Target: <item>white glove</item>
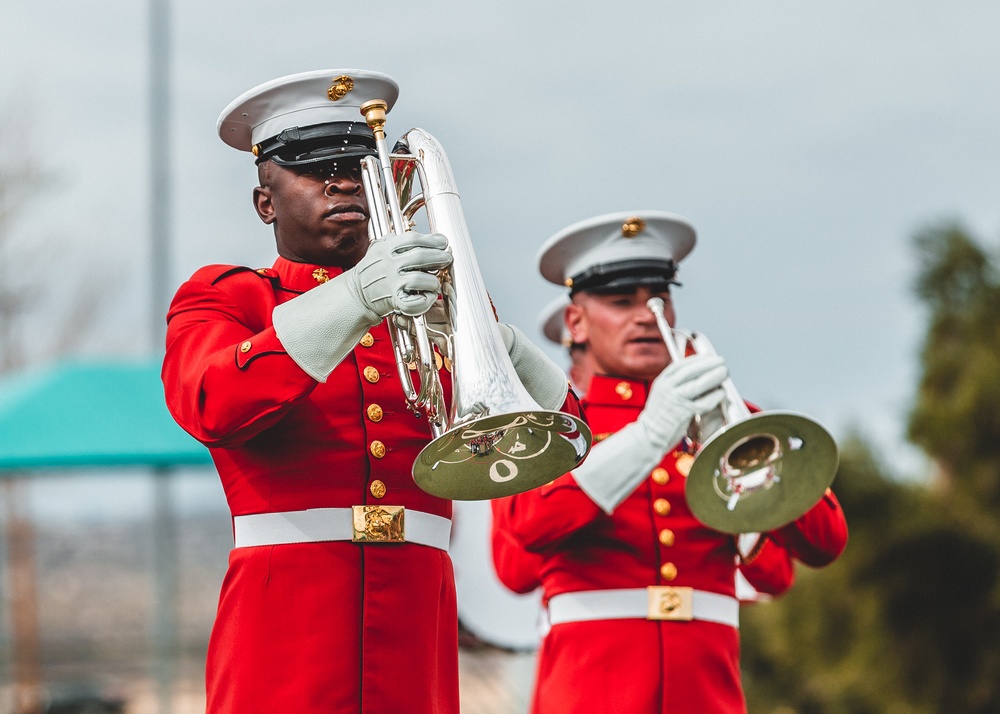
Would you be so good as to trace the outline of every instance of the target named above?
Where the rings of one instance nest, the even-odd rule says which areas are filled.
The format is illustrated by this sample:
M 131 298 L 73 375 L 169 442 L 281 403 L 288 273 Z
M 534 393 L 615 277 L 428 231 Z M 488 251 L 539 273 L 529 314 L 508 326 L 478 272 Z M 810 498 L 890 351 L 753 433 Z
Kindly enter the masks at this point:
M 533 399 L 545 409 L 554 410 L 562 406 L 568 393 L 569 383 L 564 371 L 557 365 L 515 326 L 499 323 L 500 332 L 519 379 Z
M 442 269 L 451 264 L 452 256 L 447 249 L 448 243 L 445 237 L 439 234 L 423 234 L 411 231 L 398 238 L 386 238 L 372 242 L 366 254 L 356 266 L 346 273 L 355 279 L 360 298 L 380 319 L 395 311 L 408 316 L 422 315 L 434 303 L 441 288 L 439 279 L 427 272 Z
M 436 299 L 440 280 L 425 271 L 448 267 L 452 255 L 446 250 L 447 240 L 441 235 L 409 232 L 400 237 L 376 240 L 370 245 L 367 253 L 355 267 L 303 294 L 274 308 L 272 318 L 277 337 L 291 358 L 314 379 L 324 383 L 331 372 L 355 346 L 366 330 L 395 310 L 408 315 L 421 315 Z
M 738 534 L 736 538 L 736 543 L 740 564 L 750 563 L 760 551 L 764 544 L 763 534 L 756 532 Z
M 729 374 L 723 359 L 712 354 L 688 358 L 667 367 L 652 383 L 646 405 L 637 420 L 593 446 L 585 461 L 573 473 L 576 482 L 593 501 L 609 514 L 641 483 L 685 433 L 692 418 L 716 407 L 722 400 L 724 395 L 720 385 Z
M 705 414 L 719 405 L 725 397 L 721 385 L 728 375 L 723 357 L 716 355 L 696 355 L 671 364 L 652 381 L 645 407 L 637 419 L 652 444 L 665 452 L 679 441 L 686 431 L 695 415 Z

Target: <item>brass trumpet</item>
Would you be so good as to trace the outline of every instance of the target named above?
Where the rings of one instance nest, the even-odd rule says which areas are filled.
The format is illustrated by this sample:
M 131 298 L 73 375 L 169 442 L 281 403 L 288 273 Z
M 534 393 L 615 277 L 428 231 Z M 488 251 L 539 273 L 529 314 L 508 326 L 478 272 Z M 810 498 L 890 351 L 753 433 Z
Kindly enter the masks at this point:
M 690 437 L 699 447 L 685 484 L 686 499 L 693 513 L 701 522 L 718 531 L 735 534 L 774 530 L 797 519 L 818 503 L 834 479 L 839 459 L 836 443 L 827 430 L 813 419 L 794 412 L 778 411 L 752 413 L 728 377 L 722 385 L 725 395 L 718 411 L 693 420 Z M 695 354 L 717 354 L 707 338 L 699 334 L 688 335 L 673 329 L 665 319 L 663 299 L 653 296 L 646 303 L 654 315 L 673 362 L 684 359 L 684 346 L 690 344 Z M 705 424 L 721 424 L 721 428 L 705 433 Z
M 425 317 L 405 318 L 413 323 L 404 329 L 397 324 L 402 318 L 390 315 L 388 325 L 405 397 L 412 410 L 426 413 L 434 439 L 422 450 L 412 468 L 416 485 L 435 496 L 460 500 L 483 500 L 519 493 L 541 485 L 575 468 L 589 452 L 592 433 L 582 420 L 565 412 L 543 409 L 528 393 L 518 377 L 506 349 L 474 253 L 451 166 L 440 143 L 426 131 L 415 127 L 404 135 L 391 153 L 385 145 L 386 102 L 372 99 L 360 108 L 376 138 L 377 156 L 362 159 L 362 177 L 370 209 L 369 237 L 390 239 L 415 226 L 414 215 L 423 208 L 430 230 L 447 237 L 453 258 L 451 267 L 438 273 L 441 283 L 446 329 L 436 334 L 434 342 L 444 345 L 442 357 L 452 368 L 452 398 L 447 405 Z M 418 384 L 414 384 L 410 365 L 414 365 Z

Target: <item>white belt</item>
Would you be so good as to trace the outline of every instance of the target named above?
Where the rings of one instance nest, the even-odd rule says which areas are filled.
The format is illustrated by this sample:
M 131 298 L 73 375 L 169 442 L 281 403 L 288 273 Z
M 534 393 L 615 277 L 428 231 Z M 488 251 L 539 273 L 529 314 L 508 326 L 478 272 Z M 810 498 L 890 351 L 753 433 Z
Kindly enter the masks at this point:
M 433 547 L 447 551 L 451 532 L 451 521 L 447 518 L 398 506 L 369 505 L 339 508 L 322 508 L 297 511 L 253 514 L 234 517 L 235 548 L 296 543 L 335 541 L 351 541 L 365 544 L 414 543 Z
M 739 603 L 736 598 L 716 593 L 697 590 L 687 587 L 651 586 L 646 588 L 601 590 L 564 593 L 552 597 L 548 604 L 548 618 L 551 625 L 573 622 L 598 620 L 635 618 L 640 619 L 678 621 L 703 620 L 715 622 L 738 628 Z

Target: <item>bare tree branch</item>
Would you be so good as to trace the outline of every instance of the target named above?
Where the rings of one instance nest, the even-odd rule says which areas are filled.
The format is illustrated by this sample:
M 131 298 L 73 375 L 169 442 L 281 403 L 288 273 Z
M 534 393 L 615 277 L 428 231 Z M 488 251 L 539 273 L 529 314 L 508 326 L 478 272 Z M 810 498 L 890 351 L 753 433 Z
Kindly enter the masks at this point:
M 78 346 L 100 314 L 103 303 L 110 297 L 108 286 L 119 284 L 104 265 L 99 270 L 91 269 L 94 258 L 89 255 L 76 256 L 69 227 L 55 231 L 38 226 L 32 219 L 42 215 L 39 200 L 55 182 L 45 180 L 50 173 L 37 159 L 38 153 L 33 149 L 29 112 L 13 112 L 16 118 L 0 117 L 0 155 L 5 156 L 0 168 L 0 373 L 24 367 L 27 363 L 64 356 Z M 72 265 L 76 269 L 63 271 L 56 277 L 50 273 L 56 259 L 60 265 Z

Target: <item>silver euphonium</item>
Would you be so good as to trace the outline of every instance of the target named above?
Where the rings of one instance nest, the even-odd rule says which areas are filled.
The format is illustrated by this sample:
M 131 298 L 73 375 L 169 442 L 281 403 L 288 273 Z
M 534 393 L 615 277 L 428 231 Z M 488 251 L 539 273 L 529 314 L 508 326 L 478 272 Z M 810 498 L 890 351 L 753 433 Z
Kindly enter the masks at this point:
M 425 317 L 406 318 L 392 314 L 387 321 L 405 398 L 413 411 L 426 413 L 434 439 L 419 453 L 412 470 L 416 484 L 431 495 L 458 500 L 484 500 L 523 492 L 541 485 L 575 468 L 589 452 L 592 433 L 581 419 L 563 412 L 544 409 L 530 396 L 520 380 L 508 355 L 476 259 L 450 164 L 439 142 L 423 129 L 413 128 L 398 141 L 394 153 L 387 150 L 384 131 L 386 102 L 373 99 L 360 107 L 375 135 L 378 156 L 362 159 L 362 175 L 370 211 L 369 236 L 391 240 L 414 226 L 414 214 L 423 207 L 430 231 L 446 236 L 453 259 L 452 266 L 439 272 L 446 329 L 430 334 Z M 441 363 L 452 370 L 451 404 L 447 405 L 439 374 Z M 432 345 L 436 344 L 443 352 L 440 363 Z
M 729 533 L 748 533 L 774 530 L 797 519 L 819 502 L 835 477 L 839 458 L 835 440 L 824 427 L 810 418 L 794 412 L 774 411 L 752 413 L 728 377 L 723 384 L 724 398 L 718 409 L 695 419 L 688 436 L 698 449 L 685 483 L 686 501 L 698 520 L 716 530 Z M 697 333 L 689 335 L 673 329 L 666 320 L 663 300 L 655 296 L 646 303 L 654 315 L 673 363 L 684 359 L 685 346 L 690 345 L 694 354 L 717 354 L 707 338 Z

